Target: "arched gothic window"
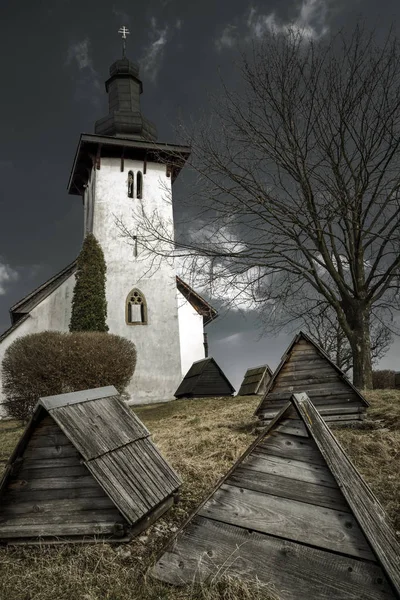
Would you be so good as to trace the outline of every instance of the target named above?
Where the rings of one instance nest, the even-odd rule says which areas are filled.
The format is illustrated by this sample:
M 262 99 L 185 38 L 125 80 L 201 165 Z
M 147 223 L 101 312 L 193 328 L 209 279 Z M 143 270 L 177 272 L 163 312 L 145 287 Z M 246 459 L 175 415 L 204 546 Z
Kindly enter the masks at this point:
M 145 298 L 142 292 L 138 289 L 134 289 L 127 295 L 126 306 L 126 322 L 128 325 L 147 324 L 147 306 Z
M 134 175 L 132 170 L 131 169 L 128 173 L 128 197 L 133 198 L 134 196 Z
M 139 171 L 137 172 L 136 183 L 136 196 L 138 199 L 142 199 L 143 189 L 143 176 L 141 172 Z

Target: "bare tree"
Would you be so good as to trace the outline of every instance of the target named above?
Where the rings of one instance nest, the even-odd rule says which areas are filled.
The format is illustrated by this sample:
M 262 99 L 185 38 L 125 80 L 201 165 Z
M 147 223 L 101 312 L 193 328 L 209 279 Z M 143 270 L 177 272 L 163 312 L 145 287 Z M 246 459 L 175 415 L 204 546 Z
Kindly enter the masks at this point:
M 320 304 L 318 312 L 308 312 L 302 316 L 303 325 L 308 332 L 325 351 L 334 363 L 343 371 L 348 374 L 353 368 L 353 360 L 352 349 L 346 336 L 337 319 L 337 315 L 330 305 L 325 302 Z M 392 342 L 392 335 L 390 330 L 381 322 L 377 319 L 371 319 L 370 329 L 371 351 L 371 355 L 372 365 L 380 359 L 386 354 Z
M 230 293 L 230 298 L 249 296 L 271 328 L 282 327 L 293 306 L 317 297 L 331 308 L 351 348 L 354 382 L 359 387 L 372 388 L 370 317 L 377 308 L 386 320 L 398 306 L 400 219 L 400 56 L 398 40 L 391 32 L 382 43 L 359 27 L 350 35 L 341 33 L 328 40 L 310 41 L 297 32 L 268 35 L 241 58 L 242 87 L 238 90 L 224 89 L 214 108 L 208 127 L 203 124 L 186 140 L 192 147 L 190 164 L 197 175 L 186 207 L 180 208 L 175 241 L 167 235 L 168 228 L 155 213 L 147 214 L 144 207 L 140 242 L 143 248 L 155 253 L 179 256 L 202 281 Z

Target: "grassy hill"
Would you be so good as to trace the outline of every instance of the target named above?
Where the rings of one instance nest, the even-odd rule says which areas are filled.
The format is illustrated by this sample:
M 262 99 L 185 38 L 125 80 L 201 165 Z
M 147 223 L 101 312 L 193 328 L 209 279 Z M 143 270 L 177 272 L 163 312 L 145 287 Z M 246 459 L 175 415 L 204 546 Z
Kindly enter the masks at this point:
M 208 587 L 171 588 L 146 576 L 146 572 L 154 557 L 170 536 L 254 439 L 254 423 L 251 418 L 259 400 L 251 397 L 224 398 L 179 400 L 170 403 L 136 407 L 135 411 L 152 433 L 153 439 L 165 457 L 180 474 L 184 482 L 181 492 L 181 502 L 142 535 L 128 544 L 111 546 L 107 544 L 72 546 L 65 545 L 29 548 L 0 548 L 0 600 L 70 600 L 75 597 L 84 600 L 264 600 L 276 597 L 263 586 L 252 587 L 225 577 L 221 583 L 214 582 Z M 387 511 L 396 531 L 400 532 L 400 391 L 386 390 L 366 393 L 371 406 L 361 428 L 335 428 L 335 434 L 346 450 Z M 0 422 L 0 460 L 4 465 L 23 429 L 17 422 Z

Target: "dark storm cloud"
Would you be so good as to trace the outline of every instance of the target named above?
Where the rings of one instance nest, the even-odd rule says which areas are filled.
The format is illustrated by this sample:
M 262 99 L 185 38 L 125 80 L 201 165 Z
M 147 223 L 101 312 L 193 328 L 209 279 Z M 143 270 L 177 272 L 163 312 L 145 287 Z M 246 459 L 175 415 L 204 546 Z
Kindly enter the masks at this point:
M 2 82 L 1 111 L 2 122 L 0 152 L 0 265 L 18 275 L 3 281 L 4 292 L 0 294 L 0 331 L 9 326 L 8 307 L 75 258 L 79 251 L 83 233 L 82 205 L 79 198 L 66 195 L 66 186 L 80 132 L 93 132 L 94 122 L 107 113 L 107 101 L 104 86 L 110 64 L 121 55 L 121 42 L 116 32 L 121 25 L 129 25 L 128 56 L 135 61 L 141 59 L 144 88 L 142 103 L 144 114 L 157 124 L 160 140 L 176 142 L 175 126 L 180 114 L 185 119 L 194 118 L 207 108 L 209 94 L 218 93 L 221 73 L 227 81 L 235 76 L 233 64 L 238 38 L 251 37 L 272 25 L 282 30 L 291 21 L 309 29 L 311 35 L 322 36 L 325 27 L 332 30 L 354 22 L 361 16 L 367 24 L 385 31 L 392 20 L 399 17 L 400 7 L 396 1 L 381 3 L 386 13 L 380 15 L 375 0 L 346 2 L 291 0 L 269 0 L 246 2 L 242 0 L 190 2 L 186 0 L 151 0 L 141 3 L 122 0 L 113 2 L 65 0 L 30 2 L 23 0 L 19 2 L 3 1 L 2 9 L 0 45 Z M 284 336 L 276 341 L 264 338 L 258 342 L 259 332 L 256 318 L 250 313 L 246 322 L 234 312 L 209 325 L 210 346 L 214 355 L 237 385 L 246 367 L 265 362 L 277 363 L 288 339 Z M 184 192 L 178 181 L 176 188 L 177 197 Z

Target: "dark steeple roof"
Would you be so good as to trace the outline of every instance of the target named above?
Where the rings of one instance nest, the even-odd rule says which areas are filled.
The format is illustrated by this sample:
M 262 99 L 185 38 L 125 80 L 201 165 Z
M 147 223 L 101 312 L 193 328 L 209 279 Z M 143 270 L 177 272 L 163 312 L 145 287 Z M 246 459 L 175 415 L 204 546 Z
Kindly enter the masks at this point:
M 95 122 L 95 133 L 100 135 L 127 138 L 135 140 L 157 141 L 157 131 L 155 125 L 142 116 L 140 105 L 140 95 L 144 89 L 139 76 L 139 67 L 125 57 L 114 62 L 110 68 L 110 78 L 104 83 L 109 97 L 109 114 Z

